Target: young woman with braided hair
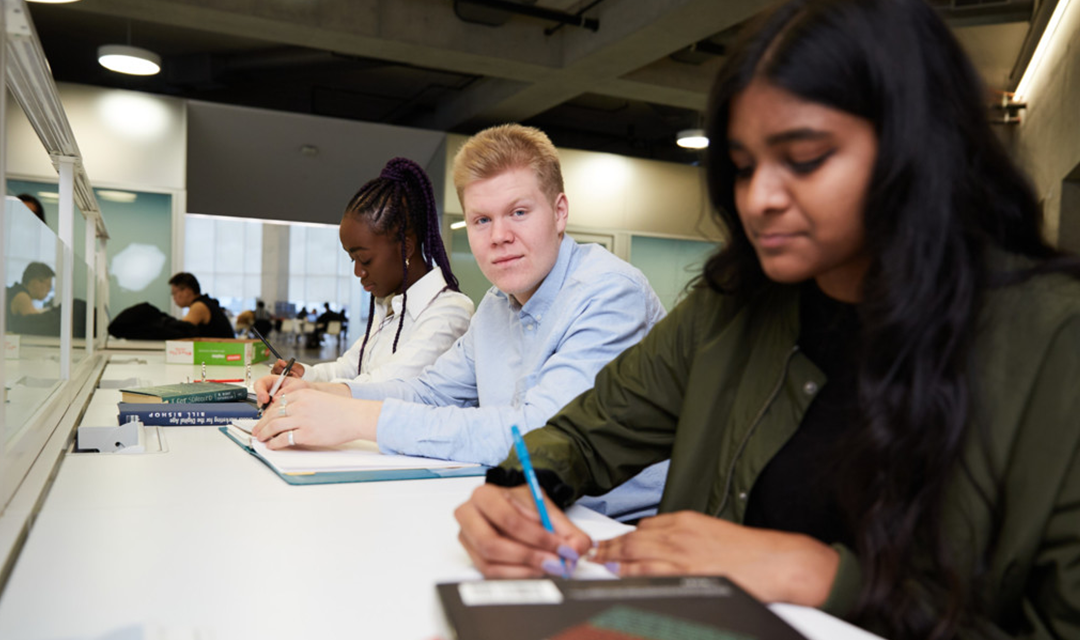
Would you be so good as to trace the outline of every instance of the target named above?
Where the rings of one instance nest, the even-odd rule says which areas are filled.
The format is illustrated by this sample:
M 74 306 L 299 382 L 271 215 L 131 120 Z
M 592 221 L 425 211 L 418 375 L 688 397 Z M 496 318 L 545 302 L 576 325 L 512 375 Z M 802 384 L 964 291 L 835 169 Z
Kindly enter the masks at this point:
M 363 337 L 336 361 L 307 366 L 296 363 L 289 374 L 314 382 L 345 381 L 373 382 L 414 376 L 450 347 L 467 328 L 474 309 L 472 301 L 460 292 L 442 242 L 432 186 L 424 170 L 412 160 L 395 158 L 387 163 L 378 177 L 365 184 L 351 199 L 345 209 L 339 230 L 342 246 L 354 263 L 354 272 L 371 298 L 367 326 Z M 278 360 L 271 374 L 257 381 L 256 387 L 269 388 L 286 363 Z

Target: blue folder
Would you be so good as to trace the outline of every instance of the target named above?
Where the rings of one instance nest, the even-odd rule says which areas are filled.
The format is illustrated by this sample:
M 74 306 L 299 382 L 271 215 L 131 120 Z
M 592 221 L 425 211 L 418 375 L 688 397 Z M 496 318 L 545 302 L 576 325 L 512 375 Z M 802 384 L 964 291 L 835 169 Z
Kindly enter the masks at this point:
M 290 485 L 307 485 L 402 480 L 449 478 L 459 477 L 480 476 L 486 474 L 487 466 L 472 466 L 448 469 L 432 468 L 342 471 L 332 471 L 290 474 L 282 473 L 261 456 L 254 448 L 240 440 L 225 427 L 219 427 L 219 431 L 247 452 L 262 462 L 272 471 Z

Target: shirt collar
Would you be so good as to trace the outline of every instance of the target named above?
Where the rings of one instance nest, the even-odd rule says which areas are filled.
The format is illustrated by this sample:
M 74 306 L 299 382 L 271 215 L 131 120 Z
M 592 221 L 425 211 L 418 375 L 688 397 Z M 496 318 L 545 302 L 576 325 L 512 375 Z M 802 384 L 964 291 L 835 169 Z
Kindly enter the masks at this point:
M 446 283 L 441 270 L 438 266 L 434 266 L 429 272 L 407 289 L 408 302 L 407 309 L 411 319 L 415 320 L 417 315 L 424 311 L 434 298 L 446 288 Z M 403 296 L 394 294 L 389 300 L 389 306 L 395 315 L 400 315 Z
M 523 315 L 527 315 L 539 320 L 547 310 L 554 302 L 557 296 L 562 289 L 569 271 L 570 265 L 578 248 L 577 244 L 569 235 L 565 233 L 560 243 L 558 256 L 555 264 L 545 277 L 536 291 L 520 309 Z

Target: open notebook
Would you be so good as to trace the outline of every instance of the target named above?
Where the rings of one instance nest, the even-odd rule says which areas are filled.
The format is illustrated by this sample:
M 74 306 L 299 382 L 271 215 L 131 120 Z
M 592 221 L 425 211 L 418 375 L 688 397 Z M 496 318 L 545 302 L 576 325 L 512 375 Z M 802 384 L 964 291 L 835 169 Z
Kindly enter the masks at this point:
M 257 420 L 236 420 L 230 425 L 218 428 L 222 433 L 268 466 L 289 484 L 317 484 L 374 481 L 454 477 L 483 475 L 487 469 L 482 465 L 408 456 L 381 454 L 374 442 L 355 441 L 334 447 L 292 447 L 280 450 L 271 450 L 249 435 Z

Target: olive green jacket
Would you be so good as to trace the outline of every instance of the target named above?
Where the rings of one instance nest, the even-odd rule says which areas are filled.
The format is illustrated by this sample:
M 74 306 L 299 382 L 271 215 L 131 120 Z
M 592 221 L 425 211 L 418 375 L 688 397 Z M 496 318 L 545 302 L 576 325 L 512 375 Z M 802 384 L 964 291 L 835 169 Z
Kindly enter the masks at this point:
M 742 523 L 754 480 L 800 425 L 804 413 L 827 379 L 798 348 L 799 316 L 797 288 L 774 285 L 745 305 L 707 289 L 697 289 L 638 345 L 627 350 L 598 374 L 595 387 L 570 403 L 543 428 L 526 436 L 535 467 L 553 472 L 577 493 L 559 498 L 566 504 L 583 494 L 603 494 L 651 464 L 670 456 L 672 461 L 659 511 L 693 510 Z M 964 455 L 972 475 L 957 473 L 949 491 L 945 524 L 948 540 L 966 562 L 985 554 L 991 532 L 991 507 L 981 495 L 990 496 L 1003 515 L 1000 537 L 991 555 L 988 579 L 993 616 L 964 635 L 980 637 L 1080 638 L 1080 464 L 1076 463 L 1080 432 L 1080 283 L 1057 275 L 1036 277 L 1023 284 L 993 290 L 987 297 L 974 345 L 977 418 L 987 425 L 989 457 L 974 435 Z M 824 610 L 842 616 L 853 607 L 861 585 L 860 562 L 852 550 L 838 545 L 840 568 Z M 518 465 L 513 455 L 503 465 Z

